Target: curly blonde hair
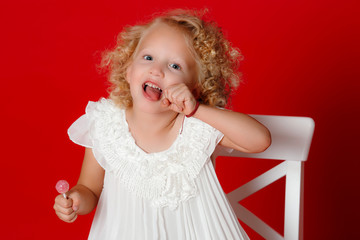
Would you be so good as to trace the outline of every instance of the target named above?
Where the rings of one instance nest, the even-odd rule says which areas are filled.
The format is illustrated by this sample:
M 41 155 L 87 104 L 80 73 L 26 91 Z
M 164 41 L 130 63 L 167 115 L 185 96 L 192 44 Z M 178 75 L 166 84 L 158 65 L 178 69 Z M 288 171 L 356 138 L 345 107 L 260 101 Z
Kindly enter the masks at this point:
M 238 86 L 240 73 L 238 71 L 238 66 L 242 56 L 239 50 L 232 47 L 230 43 L 226 40 L 220 28 L 213 21 L 204 21 L 198 12 L 185 10 L 176 10 L 164 14 L 153 17 L 148 23 L 126 27 L 118 36 L 116 46 L 111 50 L 105 51 L 103 55 L 100 67 L 108 70 L 109 74 L 108 79 L 110 83 L 109 93 L 112 100 L 120 107 L 125 108 L 132 106 L 132 99 L 128 82 L 126 80 L 126 73 L 138 44 L 146 29 L 156 23 L 161 22 L 166 23 L 179 29 L 187 36 L 187 43 L 196 61 L 198 69 L 198 79 L 195 96 L 199 102 L 207 105 L 214 106 L 223 107 L 227 105 L 231 91 Z

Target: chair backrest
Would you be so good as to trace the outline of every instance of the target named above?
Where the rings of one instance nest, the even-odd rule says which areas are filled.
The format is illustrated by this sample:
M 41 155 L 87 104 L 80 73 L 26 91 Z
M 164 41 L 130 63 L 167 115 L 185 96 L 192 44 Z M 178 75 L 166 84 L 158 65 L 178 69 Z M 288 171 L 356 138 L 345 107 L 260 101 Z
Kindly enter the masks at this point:
M 265 152 L 252 154 L 235 151 L 230 152 L 225 150 L 221 150 L 215 154 L 215 157 L 220 156 L 225 156 L 250 158 L 286 160 L 259 176 L 231 192 L 226 194 L 238 218 L 250 227 L 260 235 L 266 239 L 281 239 L 290 240 L 303 238 L 303 177 L 304 163 L 307 159 L 311 143 L 315 125 L 313 119 L 305 117 L 273 116 L 260 115 L 250 115 L 263 124 L 270 130 L 272 138 L 272 144 Z M 284 237 L 251 212 L 238 202 L 274 182 L 284 176 L 286 176 L 285 197 L 285 206 Z

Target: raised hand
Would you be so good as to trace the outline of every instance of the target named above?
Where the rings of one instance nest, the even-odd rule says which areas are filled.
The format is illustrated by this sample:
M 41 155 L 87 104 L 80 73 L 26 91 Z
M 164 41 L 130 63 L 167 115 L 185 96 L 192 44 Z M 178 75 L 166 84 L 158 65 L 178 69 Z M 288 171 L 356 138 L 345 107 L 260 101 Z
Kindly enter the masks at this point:
M 179 83 L 181 84 L 172 85 L 165 89 L 163 93 L 162 105 L 176 112 L 185 114 L 186 115 L 190 114 L 195 108 L 197 103 L 197 102 L 195 98 L 189 89 L 184 83 Z

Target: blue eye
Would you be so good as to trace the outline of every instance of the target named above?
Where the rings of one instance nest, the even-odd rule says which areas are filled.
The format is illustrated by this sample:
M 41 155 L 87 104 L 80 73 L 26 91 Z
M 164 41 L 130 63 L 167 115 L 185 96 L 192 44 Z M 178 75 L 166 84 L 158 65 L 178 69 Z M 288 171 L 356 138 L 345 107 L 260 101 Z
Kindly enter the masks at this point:
M 143 58 L 146 60 L 151 61 L 154 59 L 149 55 L 145 55 Z
M 179 70 L 182 68 L 177 64 L 170 64 L 169 66 L 174 69 Z

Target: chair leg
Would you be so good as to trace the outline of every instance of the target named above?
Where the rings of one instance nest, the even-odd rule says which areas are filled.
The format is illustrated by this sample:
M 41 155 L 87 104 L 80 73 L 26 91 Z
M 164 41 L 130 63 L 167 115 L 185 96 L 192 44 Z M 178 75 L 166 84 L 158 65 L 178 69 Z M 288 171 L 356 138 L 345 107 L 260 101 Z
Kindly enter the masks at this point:
M 285 208 L 285 227 L 284 236 L 285 240 L 294 240 L 303 239 L 303 175 L 304 163 L 300 161 L 288 161 L 288 168 L 286 178 L 286 185 Z

